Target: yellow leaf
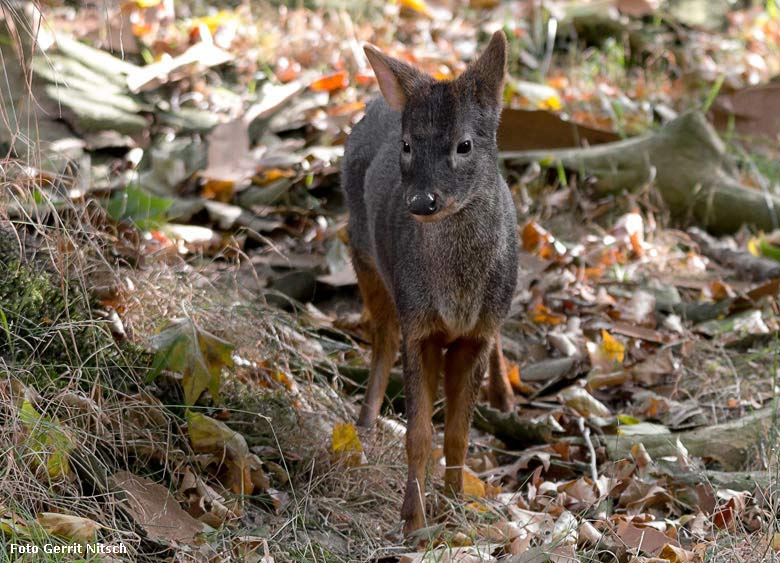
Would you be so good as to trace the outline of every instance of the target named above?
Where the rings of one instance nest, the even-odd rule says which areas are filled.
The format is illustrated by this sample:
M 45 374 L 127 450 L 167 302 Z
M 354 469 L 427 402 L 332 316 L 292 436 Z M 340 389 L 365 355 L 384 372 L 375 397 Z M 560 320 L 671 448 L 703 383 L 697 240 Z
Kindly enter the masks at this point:
M 494 497 L 500 492 L 501 488 L 497 486 L 493 486 L 483 481 L 469 468 L 466 466 L 463 470 L 463 491 L 464 495 L 480 498 L 490 497 Z
M 96 531 L 101 528 L 101 525 L 91 519 L 63 514 L 45 512 L 38 515 L 37 519 L 39 524 L 50 534 L 60 536 L 86 544 L 94 542 Z
M 136 4 L 138 7 L 143 9 L 148 8 L 154 7 L 158 5 L 163 1 L 161 0 L 136 0 Z
M 235 22 L 239 19 L 235 13 L 227 10 L 221 10 L 215 14 L 195 19 L 192 23 L 192 28 L 196 28 L 201 24 L 206 26 L 213 36 L 219 28 L 226 24 Z
M 562 103 L 560 99 L 557 95 L 552 95 L 539 102 L 538 107 L 542 109 L 554 111 L 558 111 L 562 109 Z
M 760 241 L 758 237 L 754 237 L 749 240 L 747 244 L 747 248 L 750 253 L 755 256 L 760 257 L 762 254 L 760 248 Z
M 196 412 L 187 411 L 186 415 L 189 436 L 193 449 L 196 453 L 211 453 L 227 466 L 226 485 L 232 491 L 238 494 L 252 494 L 255 488 L 264 489 L 253 475 L 257 475 L 261 468 L 261 463 L 255 455 L 250 453 L 247 443 L 243 435 L 232 429 L 222 422 Z
M 25 400 L 20 410 L 20 419 L 28 433 L 26 444 L 32 454 L 27 458 L 31 461 L 33 468 L 44 467 L 49 478 L 54 479 L 66 476 L 70 473 L 69 454 L 74 448 L 71 440 L 64 430 L 57 417 L 51 417 L 39 414 L 29 400 Z
M 332 438 L 332 453 L 351 452 L 362 452 L 363 450 L 354 425 L 350 423 L 337 424 L 333 429 Z
M 780 551 L 780 532 L 776 532 L 772 535 L 771 542 L 771 546 L 774 551 Z
M 465 507 L 476 512 L 483 513 L 490 513 L 491 511 L 486 505 L 481 502 L 473 501 L 466 504 Z
M 429 18 L 433 17 L 432 13 L 425 0 L 399 0 L 399 4 L 403 7 L 420 14 Z
M 335 459 L 349 467 L 356 467 L 366 463 L 365 455 L 354 425 L 350 423 L 337 424 L 333 429 L 331 449 Z
M 602 329 L 601 333 L 602 335 L 602 341 L 600 349 L 605 358 L 621 363 L 623 362 L 625 353 L 625 346 L 609 334 L 606 330 Z

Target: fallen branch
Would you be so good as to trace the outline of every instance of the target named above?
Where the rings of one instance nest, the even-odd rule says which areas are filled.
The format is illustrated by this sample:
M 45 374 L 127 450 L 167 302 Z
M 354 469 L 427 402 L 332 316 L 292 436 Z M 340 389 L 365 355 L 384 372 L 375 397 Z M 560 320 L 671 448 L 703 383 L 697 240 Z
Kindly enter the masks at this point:
M 768 471 L 733 472 L 709 470 L 693 471 L 673 471 L 663 470 L 675 482 L 695 486 L 701 483 L 708 483 L 715 489 L 729 489 L 739 491 L 747 491 L 759 496 L 757 491 L 767 491 L 773 482 L 773 477 Z
M 755 256 L 744 250 L 738 250 L 733 248 L 726 243 L 718 240 L 697 228 L 688 229 L 689 236 L 699 245 L 702 253 L 724 266 L 733 269 L 736 275 L 743 279 L 754 281 L 763 281 L 780 277 L 780 263 L 772 259 Z
M 533 420 L 520 417 L 516 410 L 511 412 L 503 412 L 481 403 L 476 406 L 473 423 L 476 428 L 493 435 L 500 439 L 510 448 L 520 448 L 534 445 L 554 442 L 553 430 L 546 422 Z
M 749 188 L 739 183 L 735 167 L 717 133 L 700 112 L 691 112 L 683 115 L 656 131 L 639 137 L 589 148 L 519 152 L 515 151 L 501 152 L 501 158 L 517 163 L 539 162 L 550 165 L 558 162 L 565 168 L 594 178 L 596 192 L 605 194 L 636 190 L 652 181 L 673 214 L 687 221 L 691 221 L 712 232 L 723 233 L 733 232 L 746 223 L 767 231 L 777 228 L 780 223 L 780 197 Z

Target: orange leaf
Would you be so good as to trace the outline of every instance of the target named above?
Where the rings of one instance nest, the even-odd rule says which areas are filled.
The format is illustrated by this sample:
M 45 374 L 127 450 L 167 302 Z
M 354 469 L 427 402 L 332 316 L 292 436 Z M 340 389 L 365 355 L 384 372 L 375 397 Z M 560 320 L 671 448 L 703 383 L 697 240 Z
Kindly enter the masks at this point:
M 371 73 L 365 72 L 358 72 L 355 76 L 355 80 L 358 85 L 365 86 L 372 84 L 376 81 L 375 75 Z
M 325 91 L 329 92 L 346 87 L 349 84 L 347 71 L 342 70 L 321 78 L 313 82 L 310 87 L 312 91 Z
M 463 491 L 464 495 L 481 498 L 490 497 L 495 497 L 501 490 L 500 486 L 493 486 L 483 481 L 468 467 L 464 467 L 463 472 Z
M 288 390 L 292 390 L 293 386 L 293 383 L 289 376 L 283 372 L 278 370 L 273 370 L 270 375 L 273 380 L 279 383 L 283 386 Z
M 625 354 L 625 346 L 609 334 L 606 330 L 602 329 L 601 333 L 602 337 L 602 342 L 600 346 L 600 350 L 605 357 L 611 360 L 619 363 L 623 362 Z
M 137 37 L 143 37 L 150 34 L 154 31 L 155 27 L 152 23 L 142 22 L 138 23 L 132 23 L 131 28 L 132 34 Z
M 255 179 L 257 184 L 264 185 L 281 178 L 289 178 L 295 176 L 295 172 L 291 170 L 282 169 L 276 168 L 271 168 L 262 172 L 260 176 Z
M 481 498 L 485 497 L 486 491 L 486 484 L 470 470 L 468 468 L 464 468 L 463 473 L 463 493 L 466 495 Z
M 732 288 L 727 284 L 721 281 L 712 281 L 709 286 L 709 291 L 713 300 L 718 301 L 728 298 L 732 298 L 736 296 L 736 294 Z
M 518 364 L 512 364 L 507 374 L 510 383 L 513 388 L 517 391 L 519 391 L 521 387 L 520 372 Z
M 586 278 L 591 279 L 598 279 L 604 276 L 604 268 L 599 266 L 597 267 L 591 267 L 585 268 L 584 274 Z
M 641 258 L 644 254 L 644 249 L 641 244 L 642 236 L 642 232 L 635 232 L 630 235 L 630 241 L 632 249 L 637 257 Z
M 327 113 L 332 116 L 337 116 L 350 114 L 361 110 L 365 108 L 365 103 L 361 101 L 355 101 L 336 106 L 329 109 Z
M 542 303 L 538 303 L 534 308 L 531 314 L 532 321 L 537 324 L 543 324 L 558 325 L 567 319 L 564 315 L 554 312 Z
M 220 180 L 210 179 L 206 181 L 201 193 L 204 198 L 221 202 L 226 203 L 231 201 L 233 194 L 235 182 L 228 180 Z
M 550 236 L 548 232 L 534 221 L 532 220 L 525 225 L 522 231 L 521 237 L 524 251 L 531 252 L 536 250 L 542 242 L 549 242 Z

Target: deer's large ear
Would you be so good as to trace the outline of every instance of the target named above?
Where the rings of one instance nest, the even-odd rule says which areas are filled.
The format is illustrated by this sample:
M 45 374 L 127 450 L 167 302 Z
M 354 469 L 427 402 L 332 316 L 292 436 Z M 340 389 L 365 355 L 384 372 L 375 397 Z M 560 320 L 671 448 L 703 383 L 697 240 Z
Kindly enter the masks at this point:
M 478 102 L 497 108 L 501 107 L 503 103 L 503 90 L 506 71 L 506 60 L 507 42 L 504 31 L 500 30 L 494 33 L 487 47 L 480 57 L 469 66 L 460 79 L 474 81 L 475 94 Z
M 365 45 L 364 50 L 375 73 L 380 89 L 385 100 L 390 107 L 398 111 L 402 111 L 408 98 L 418 82 L 426 80 L 427 76 L 409 65 L 391 57 L 385 55 L 371 45 Z

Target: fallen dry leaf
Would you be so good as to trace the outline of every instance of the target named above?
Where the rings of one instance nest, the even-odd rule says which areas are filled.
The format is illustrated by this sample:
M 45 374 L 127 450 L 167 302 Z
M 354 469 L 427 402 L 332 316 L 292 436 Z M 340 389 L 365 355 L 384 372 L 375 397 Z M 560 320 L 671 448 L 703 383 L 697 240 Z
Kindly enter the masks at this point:
M 498 130 L 498 144 L 501 151 L 518 151 L 575 147 L 585 144 L 593 145 L 618 141 L 621 137 L 615 132 L 591 127 L 572 121 L 565 120 L 559 116 L 544 110 L 527 110 L 512 108 L 504 108 Z
M 322 91 L 327 92 L 331 92 L 338 89 L 344 88 L 349 85 L 348 75 L 346 71 L 339 71 L 311 82 L 310 89 L 316 92 Z
M 185 318 L 173 322 L 163 331 L 153 337 L 150 341 L 150 346 L 157 354 L 157 366 L 164 366 L 173 371 L 181 373 L 186 405 L 194 405 L 207 388 L 214 399 L 218 398 L 221 381 L 220 375 L 223 367 L 229 367 L 233 365 L 232 355 L 233 345 L 212 334 L 197 327 L 191 319 Z
M 263 491 L 268 488 L 268 480 L 263 471 L 261 462 L 255 455 L 250 453 L 245 438 L 222 422 L 196 412 L 188 411 L 186 416 L 190 441 L 195 452 L 213 454 L 218 464 L 223 464 L 228 468 L 224 483 L 229 489 L 238 494 L 251 494 L 256 490 Z
M 95 534 L 102 526 L 92 519 L 58 513 L 44 512 L 38 515 L 37 522 L 50 534 L 67 538 L 83 544 L 93 543 L 95 540 Z
M 593 396 L 584 388 L 578 385 L 573 385 L 562 390 L 559 394 L 560 401 L 567 406 L 573 409 L 583 416 L 591 416 L 608 417 L 612 414 L 609 408 Z
M 679 548 L 679 543 L 663 533 L 651 527 L 644 527 L 640 528 L 623 519 L 618 525 L 616 532 L 621 541 L 628 547 L 642 551 L 651 555 L 657 555 L 665 546 L 671 545 Z
M 691 563 L 697 559 L 697 557 L 695 553 L 677 546 L 666 544 L 658 554 L 658 558 L 666 560 L 670 563 Z
M 123 505 L 125 509 L 152 540 L 166 545 L 175 546 L 180 544 L 195 545 L 199 541 L 198 536 L 204 532 L 204 526 L 182 509 L 180 505 L 166 488 L 150 480 L 122 470 L 111 477 L 114 486 L 121 490 L 124 496 Z
M 24 444 L 29 453 L 24 458 L 32 465 L 34 470 L 42 469 L 45 473 L 44 480 L 59 479 L 67 476 L 71 473 L 69 458 L 74 446 L 71 438 L 65 430 L 58 418 L 40 414 L 29 400 L 24 400 L 19 411 L 19 417 L 27 433 L 26 439 Z
M 331 452 L 339 459 L 352 467 L 360 465 L 366 462 L 362 447 L 355 426 L 351 423 L 341 423 L 334 426 L 332 434 Z
M 625 355 L 625 346 L 609 334 L 606 330 L 602 329 L 601 333 L 602 341 L 599 350 L 606 359 L 619 363 L 623 362 Z
M 428 18 L 433 18 L 433 15 L 427 3 L 423 0 L 399 0 L 399 4 L 404 8 L 410 11 L 424 16 Z
M 531 312 L 531 320 L 537 324 L 547 324 L 555 326 L 563 323 L 566 319 L 565 315 L 553 312 L 550 308 L 541 303 L 538 303 Z

